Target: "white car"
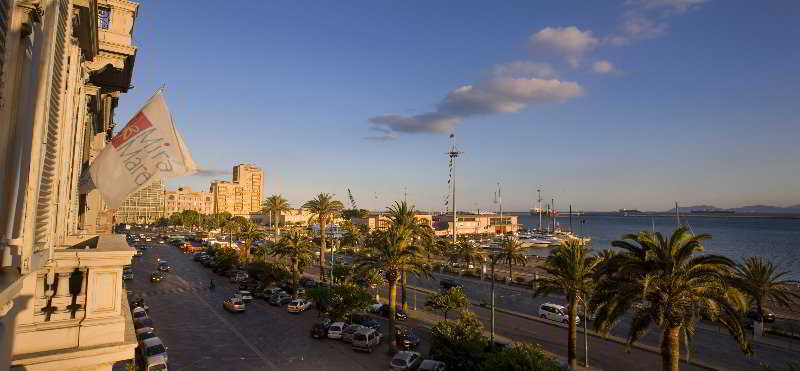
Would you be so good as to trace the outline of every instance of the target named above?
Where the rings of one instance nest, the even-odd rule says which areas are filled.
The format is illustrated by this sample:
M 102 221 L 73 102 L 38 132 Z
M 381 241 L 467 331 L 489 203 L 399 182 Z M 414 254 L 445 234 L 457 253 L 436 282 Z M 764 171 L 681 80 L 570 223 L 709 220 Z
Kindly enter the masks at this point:
M 246 308 L 245 303 L 241 299 L 236 297 L 232 297 L 223 303 L 223 307 L 227 310 L 233 312 L 244 312 Z
M 545 303 L 539 306 L 539 315 L 541 318 L 564 323 L 568 323 L 568 319 L 569 317 L 568 313 L 567 308 L 561 305 L 550 303 Z M 575 320 L 577 325 L 581 320 L 577 314 Z
M 327 333 L 328 338 L 333 339 L 340 339 L 342 336 L 342 332 L 347 325 L 343 322 L 335 322 L 330 325 L 330 326 Z
M 287 307 L 287 311 L 291 313 L 299 313 L 306 310 L 310 308 L 312 304 L 312 300 L 302 299 L 294 299 Z
M 421 353 L 410 351 L 398 351 L 390 362 L 391 370 L 403 371 L 408 370 L 416 370 L 420 365 L 422 361 Z
M 139 348 L 142 357 L 145 361 L 147 370 L 159 369 L 153 366 L 164 364 L 165 366 L 168 360 L 167 348 L 157 336 L 153 338 L 145 339 L 141 344 Z

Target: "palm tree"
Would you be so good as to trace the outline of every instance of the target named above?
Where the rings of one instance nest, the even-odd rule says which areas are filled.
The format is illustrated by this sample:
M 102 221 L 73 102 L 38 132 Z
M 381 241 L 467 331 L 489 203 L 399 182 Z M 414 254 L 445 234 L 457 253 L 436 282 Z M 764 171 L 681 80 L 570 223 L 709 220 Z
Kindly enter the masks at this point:
M 469 265 L 477 266 L 485 261 L 486 257 L 483 250 L 471 243 L 467 242 L 464 242 L 459 244 L 458 254 L 461 260 L 465 263 Z
M 240 226 L 237 235 L 237 239 L 245 241 L 245 245 L 243 255 L 243 262 L 248 262 L 251 248 L 254 241 L 259 240 L 265 238 L 265 233 L 254 223 L 247 223 Z
M 232 239 L 233 235 L 237 233 L 241 225 L 237 220 L 231 219 L 226 222 L 222 227 L 223 231 L 227 231 L 229 239 L 228 243 L 232 244 Z
M 568 303 L 568 361 L 570 369 L 576 369 L 576 325 L 578 298 L 581 297 L 584 302 L 591 292 L 591 288 L 595 278 L 595 271 L 602 258 L 589 256 L 592 250 L 583 243 L 576 240 L 570 240 L 564 242 L 558 247 L 551 251 L 546 261 L 541 268 L 548 274 L 537 281 L 537 286 L 534 296 L 554 294 L 560 294 L 565 296 Z
M 324 268 L 325 260 L 324 256 L 326 247 L 326 227 L 344 208 L 343 204 L 337 200 L 333 200 L 333 195 L 326 193 L 321 193 L 315 198 L 305 203 L 302 207 L 310 211 L 312 215 L 312 220 L 316 220 L 320 227 L 320 240 L 321 238 L 319 259 L 320 269 L 320 277 L 324 282 L 326 279 Z
M 414 207 L 408 205 L 406 201 L 395 201 L 393 205 L 389 207 L 386 215 L 390 220 L 390 225 L 403 237 L 398 241 L 402 241 L 398 248 L 406 248 L 419 239 L 429 234 L 426 229 L 431 229 L 421 220 L 415 217 L 416 212 Z M 401 270 L 400 273 L 402 300 L 403 311 L 408 311 L 407 288 L 407 277 L 406 272 Z
M 505 240 L 498 253 L 499 257 L 499 261 L 503 261 L 508 264 L 509 276 L 509 280 L 513 281 L 513 277 L 512 266 L 518 264 L 524 266 L 526 265 L 526 256 L 524 253 L 525 249 L 521 243 L 514 239 L 509 238 Z
M 279 221 L 278 223 L 279 216 L 282 212 L 290 210 L 289 204 L 287 200 L 280 195 L 272 195 L 265 200 L 262 205 L 263 209 L 261 210 L 266 214 L 270 214 L 270 223 L 274 226 L 275 236 L 275 241 L 277 241 L 279 237 Z
M 780 267 L 768 260 L 760 257 L 748 257 L 741 263 L 737 264 L 731 277 L 733 286 L 740 288 L 743 293 L 748 296 L 752 304 L 757 310 L 761 321 L 763 321 L 763 305 L 768 300 L 774 302 L 778 305 L 786 308 L 790 308 L 794 300 L 800 299 L 800 296 L 792 288 L 793 285 L 797 285 L 798 281 L 783 278 L 791 272 L 785 271 L 778 271 Z
M 292 231 L 281 239 L 273 248 L 272 255 L 288 259 L 293 282 L 293 287 L 297 289 L 300 272 L 309 264 L 313 257 L 313 242 L 305 235 L 296 231 Z
M 623 240 L 613 241 L 611 245 L 623 250 L 610 259 L 609 266 L 614 268 L 604 273 L 597 285 L 590 306 L 597 309 L 594 327 L 606 334 L 628 310 L 635 308 L 627 341 L 631 345 L 647 332 L 651 324 L 655 323 L 662 330 L 661 351 L 663 370 L 679 370 L 680 337 L 688 346 L 695 329 L 694 325 L 700 312 L 725 326 L 745 354 L 752 354 L 751 346 L 746 339 L 739 311 L 745 305 L 735 287 L 730 286 L 729 274 L 735 266 L 734 262 L 725 257 L 716 255 L 694 255 L 703 249 L 702 242 L 711 235 L 691 235 L 684 226 L 675 230 L 668 240 L 660 234 L 647 231 L 623 236 Z
M 384 271 L 384 277 L 389 286 L 389 328 L 393 330 L 396 313 L 397 295 L 397 285 L 399 277 L 399 273 L 403 271 L 420 276 L 429 274 L 420 250 L 416 245 L 409 244 L 407 240 L 408 236 L 401 230 L 393 226 L 386 231 L 379 231 L 374 233 L 369 240 L 372 243 L 368 247 L 370 251 L 360 254 L 357 258 L 357 270 L 361 275 L 370 270 L 380 270 Z M 396 346 L 395 331 L 389 331 L 391 337 L 389 342 L 390 353 L 394 353 Z

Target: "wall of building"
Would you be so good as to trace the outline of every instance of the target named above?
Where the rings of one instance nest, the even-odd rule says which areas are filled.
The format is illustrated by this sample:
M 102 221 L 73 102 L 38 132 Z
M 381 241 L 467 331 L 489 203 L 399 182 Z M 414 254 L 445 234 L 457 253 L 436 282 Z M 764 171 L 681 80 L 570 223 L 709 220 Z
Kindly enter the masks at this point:
M 264 179 L 263 170 L 252 165 L 241 164 L 233 167 L 233 181 L 227 181 L 218 180 L 211 183 L 210 189 L 214 202 L 214 213 L 228 212 L 234 215 L 244 216 L 249 218 L 251 214 L 260 212 L 261 208 L 261 199 L 263 192 L 263 183 Z
M 115 223 L 127 223 L 138 224 L 153 223 L 160 218 L 165 216 L 165 185 L 163 181 L 156 179 L 153 183 L 130 195 L 115 212 L 114 219 Z
M 175 191 L 165 191 L 164 198 L 164 214 L 167 218 L 174 213 L 179 213 L 185 210 L 192 210 L 202 214 L 214 214 L 214 195 L 210 192 L 193 192 L 191 187 L 180 187 Z

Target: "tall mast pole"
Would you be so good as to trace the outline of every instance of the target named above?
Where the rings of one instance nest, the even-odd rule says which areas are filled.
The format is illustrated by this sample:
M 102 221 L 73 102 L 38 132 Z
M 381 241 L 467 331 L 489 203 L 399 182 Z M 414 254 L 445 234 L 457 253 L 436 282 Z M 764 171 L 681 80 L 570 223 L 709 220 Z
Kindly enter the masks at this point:
M 500 222 L 502 226 L 501 229 L 503 235 L 505 235 L 505 224 L 503 218 L 502 204 L 501 187 L 499 182 L 497 182 L 497 190 L 499 205 L 499 210 Z
M 541 189 L 537 189 L 538 198 L 539 218 L 539 227 L 540 233 L 542 230 L 542 206 L 541 201 L 542 203 L 541 193 Z
M 676 200 L 675 205 L 676 219 L 677 223 L 677 227 L 680 227 L 680 221 L 679 210 L 678 203 Z
M 554 198 L 551 198 L 551 208 L 552 226 L 552 230 L 553 234 L 555 232 L 556 224 L 556 210 L 554 202 Z
M 452 201 L 453 207 L 452 211 L 453 215 L 453 243 L 457 243 L 457 222 L 456 199 L 455 160 L 462 152 L 457 151 L 456 147 L 455 142 L 454 134 L 451 133 L 450 136 L 451 146 L 450 151 L 446 154 L 451 158 L 452 190 Z

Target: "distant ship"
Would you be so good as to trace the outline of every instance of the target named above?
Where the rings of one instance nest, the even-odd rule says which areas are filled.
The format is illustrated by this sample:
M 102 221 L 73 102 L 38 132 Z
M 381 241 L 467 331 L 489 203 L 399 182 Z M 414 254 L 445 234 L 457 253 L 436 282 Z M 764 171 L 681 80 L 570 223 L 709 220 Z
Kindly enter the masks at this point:
M 692 214 L 733 214 L 736 212 L 732 210 L 693 210 L 689 212 Z

